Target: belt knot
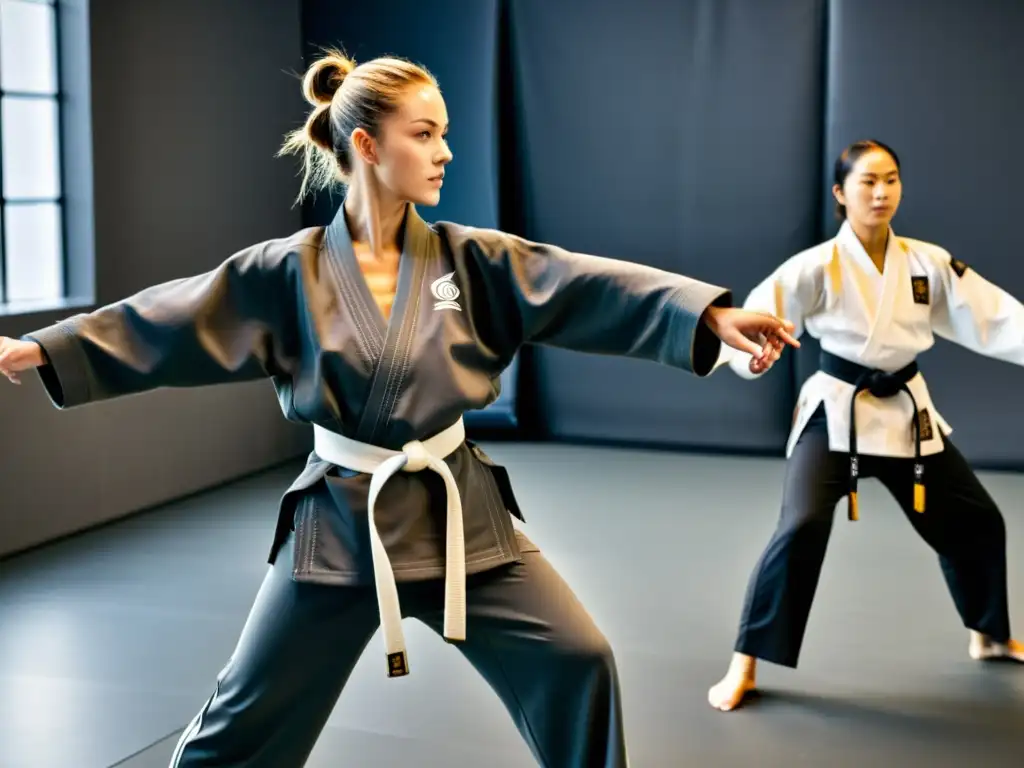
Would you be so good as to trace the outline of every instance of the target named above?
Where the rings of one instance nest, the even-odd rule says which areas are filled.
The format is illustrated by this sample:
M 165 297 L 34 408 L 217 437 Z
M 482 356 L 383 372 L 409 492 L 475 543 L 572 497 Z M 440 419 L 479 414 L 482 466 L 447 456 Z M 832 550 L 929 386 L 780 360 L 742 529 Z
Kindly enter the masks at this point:
M 422 442 L 418 440 L 414 440 L 407 443 L 403 446 L 402 451 L 408 460 L 403 468 L 404 471 L 412 473 L 421 471 L 429 467 L 433 458 Z
M 867 388 L 875 397 L 882 398 L 888 398 L 896 396 L 904 387 L 904 383 L 895 375 L 877 370 L 870 373 L 865 382 Z

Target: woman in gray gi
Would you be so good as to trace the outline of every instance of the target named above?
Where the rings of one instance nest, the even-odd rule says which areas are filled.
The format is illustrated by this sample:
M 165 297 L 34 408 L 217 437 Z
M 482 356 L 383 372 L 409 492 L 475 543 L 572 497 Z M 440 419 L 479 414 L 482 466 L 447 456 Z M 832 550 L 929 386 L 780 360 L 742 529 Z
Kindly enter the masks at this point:
M 312 64 L 302 84 L 313 109 L 304 128 L 289 137 L 284 150 L 304 153 L 306 173 L 300 194 L 342 182 L 348 191 L 334 222 L 244 249 L 207 274 L 160 285 L 15 340 L 0 339 L 0 370 L 11 379 L 35 367 L 54 405 L 67 408 L 164 387 L 193 386 L 271 378 L 286 418 L 314 426 L 315 447 L 304 470 L 283 497 L 266 578 L 234 651 L 209 698 L 181 736 L 170 765 L 287 768 L 304 764 L 352 669 L 380 625 L 390 677 L 409 673 L 401 617 L 413 615 L 454 643 L 501 697 L 539 764 L 553 768 L 622 768 L 627 762 L 616 668 L 609 644 L 569 588 L 533 544 L 513 527 L 510 515 L 519 514 L 506 474 L 465 438 L 462 414 L 495 401 L 500 374 L 523 344 L 530 342 L 661 362 L 705 377 L 713 368 L 722 342 L 752 354 L 751 372 L 763 372 L 777 360 L 791 328 L 772 315 L 733 309 L 730 291 L 650 267 L 570 252 L 491 230 L 422 221 L 413 205 L 437 205 L 450 152 L 445 139 L 448 117 L 437 84 L 428 71 L 400 59 L 376 59 L 358 66 L 335 52 Z

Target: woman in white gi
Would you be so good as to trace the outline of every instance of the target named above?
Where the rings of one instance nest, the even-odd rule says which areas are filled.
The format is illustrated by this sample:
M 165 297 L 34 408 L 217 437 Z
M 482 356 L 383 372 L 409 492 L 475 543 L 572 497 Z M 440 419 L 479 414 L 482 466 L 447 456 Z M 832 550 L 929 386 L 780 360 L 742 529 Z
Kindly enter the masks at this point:
M 876 477 L 896 498 L 914 528 L 936 550 L 944 577 L 964 624 L 970 629 L 969 652 L 976 659 L 1008 657 L 1024 661 L 1024 646 L 1010 638 L 1004 523 L 999 510 L 948 437 L 951 429 L 934 406 L 914 358 L 934 344 L 933 333 L 995 358 L 1024 364 L 1024 306 L 937 245 L 897 236 L 890 225 L 901 200 L 900 164 L 894 151 L 877 141 L 860 141 L 845 149 L 836 162 L 833 191 L 842 225 L 836 237 L 790 258 L 750 293 L 744 308 L 771 310 L 795 324 L 795 337 L 806 329 L 822 345 L 821 369 L 809 378 L 801 390 L 788 443 L 782 507 L 778 527 L 753 572 L 743 607 L 734 656 L 725 678 L 708 691 L 713 708 L 733 710 L 755 686 L 756 660 L 796 667 L 837 504 L 846 495 L 850 520 L 858 520 L 857 477 Z M 718 364 L 726 362 L 741 376 L 754 379 L 745 354 L 724 349 Z
M 358 658 L 380 625 L 389 677 L 411 673 L 401 626 L 403 615 L 420 619 L 457 646 L 500 696 L 539 763 L 550 768 L 621 768 L 627 764 L 616 667 L 609 644 L 566 584 L 510 518 L 520 513 L 506 473 L 465 438 L 462 414 L 495 401 L 500 375 L 523 344 L 532 342 L 657 361 L 703 376 L 711 372 L 723 341 L 754 354 L 751 371 L 767 370 L 790 339 L 786 325 L 769 314 L 732 309 L 729 291 L 654 268 L 567 251 L 493 231 L 440 222 L 428 226 L 413 204 L 437 205 L 450 152 L 445 139 L 449 117 L 432 75 L 402 59 L 379 59 L 357 66 L 339 54 L 314 62 L 302 83 L 312 114 L 284 147 L 306 155 L 304 192 L 348 181 L 346 198 L 332 223 L 246 248 L 206 275 L 171 282 L 16 340 L 0 339 L 0 371 L 12 379 L 34 367 L 56 406 L 66 408 L 168 386 L 196 386 L 269 377 L 287 418 L 313 425 L 316 449 L 282 500 L 270 568 L 236 647 L 206 702 L 180 738 L 170 765 L 292 768 L 303 765 Z

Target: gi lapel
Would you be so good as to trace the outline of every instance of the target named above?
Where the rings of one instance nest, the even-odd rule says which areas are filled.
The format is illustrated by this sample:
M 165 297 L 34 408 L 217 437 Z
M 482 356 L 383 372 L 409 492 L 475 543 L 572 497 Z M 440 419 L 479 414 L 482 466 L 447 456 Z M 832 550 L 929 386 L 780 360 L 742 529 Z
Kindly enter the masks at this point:
M 892 323 L 897 303 L 900 299 L 901 285 L 909 292 L 909 283 L 907 258 L 894 232 L 890 229 L 885 258 L 885 262 L 881 285 L 877 298 L 875 312 L 866 346 L 866 351 L 873 350 L 884 342 L 884 332 Z
M 385 318 L 375 300 L 355 254 L 344 210 L 344 201 L 326 232 L 327 262 L 334 273 L 344 314 L 354 326 L 352 336 L 357 339 L 366 366 L 364 370 L 368 380 L 367 395 L 354 438 L 364 442 L 375 443 L 394 406 L 405 370 L 397 362 L 408 365 L 408 356 L 398 352 L 408 350 L 412 338 L 411 329 L 415 322 L 415 314 L 406 311 L 411 296 L 419 296 L 424 272 L 422 261 L 418 256 L 424 251 L 423 243 L 429 230 L 410 203 L 399 234 L 403 242 L 396 292 L 390 316 Z
M 413 206 L 409 203 L 403 228 L 403 245 L 397 290 L 390 317 L 386 324 L 352 255 L 353 267 L 359 277 L 364 299 L 373 306 L 379 323 L 384 330 L 384 343 L 375 367 L 369 393 L 357 431 L 356 439 L 376 445 L 385 445 L 391 416 L 403 386 L 405 377 L 413 365 L 412 348 L 424 293 L 423 283 L 427 264 L 436 255 L 437 243 L 433 233 L 420 217 Z
M 881 273 L 858 239 L 848 222 L 844 222 L 836 238 L 841 250 L 848 257 L 847 268 L 851 279 L 847 282 L 855 284 L 864 315 L 862 319 L 865 342 L 861 350 L 861 355 L 869 355 L 882 329 L 891 321 L 900 277 L 905 270 L 905 259 L 894 234 L 890 229 L 883 268 Z M 847 293 L 847 300 L 853 298 Z
M 325 240 L 328 256 L 326 260 L 337 283 L 343 312 L 349 315 L 354 326 L 354 335 L 359 341 L 369 372 L 373 371 L 379 363 L 383 348 L 386 323 L 372 296 L 356 258 L 346 219 L 343 200 L 334 219 L 327 229 Z

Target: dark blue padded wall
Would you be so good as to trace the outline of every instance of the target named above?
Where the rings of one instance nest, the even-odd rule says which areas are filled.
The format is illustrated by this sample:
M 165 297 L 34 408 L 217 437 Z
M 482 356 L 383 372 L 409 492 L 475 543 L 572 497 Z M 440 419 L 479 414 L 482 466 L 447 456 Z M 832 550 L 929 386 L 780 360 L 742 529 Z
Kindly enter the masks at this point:
M 1020 233 L 1021 180 L 1024 175 L 1024 99 L 1020 98 L 1024 58 L 1019 32 L 1024 29 L 1024 4 L 1018 0 L 935 2 L 927 0 L 831 0 L 828 55 L 830 76 L 826 109 L 826 156 L 830 162 L 846 144 L 861 137 L 877 137 L 894 147 L 903 163 L 904 201 L 893 225 L 896 233 L 938 244 L 1017 297 L 1024 297 L 1024 261 Z M 920 361 L 937 407 L 955 429 L 952 438 L 968 459 L 980 467 L 1024 467 L 1024 443 L 1020 439 L 1020 394 L 1024 389 L 1024 369 L 982 357 L 940 339 Z M 814 370 L 813 349 L 799 355 L 798 378 L 802 380 Z M 826 194 L 831 180 L 822 179 L 821 188 Z M 822 237 L 835 234 L 832 221 Z M 823 193 L 823 205 L 832 210 L 828 197 Z
M 437 4 L 412 0 L 392 0 L 386 3 L 340 3 L 335 0 L 304 0 L 302 22 L 306 56 L 311 60 L 325 47 L 340 47 L 359 63 L 380 55 L 397 55 L 424 65 L 437 77 L 445 97 L 450 121 L 449 142 L 455 159 L 448 169 L 441 203 L 435 208 L 418 209 L 427 221 L 451 220 L 474 226 L 499 227 L 498 131 L 497 90 L 497 39 L 499 0 L 446 0 Z M 516 395 L 517 359 L 502 378 L 502 397 L 485 411 L 466 414 L 467 426 L 492 428 L 513 427 L 516 423 Z M 341 200 L 322 197 L 306 207 L 307 224 L 313 225 L 328 222 Z
M 706 0 L 663 3 L 658 0 L 515 0 L 510 17 L 524 224 L 528 237 L 574 249 L 653 265 L 734 288 L 737 301 L 786 257 L 812 244 L 819 230 L 821 109 L 824 6 L 819 0 Z M 649 363 L 584 355 L 560 350 L 534 349 L 531 353 L 539 420 L 551 437 L 567 439 L 633 441 L 712 448 L 780 451 L 788 429 L 793 398 L 792 366 L 781 366 L 756 383 L 744 381 L 724 369 L 707 381 Z

